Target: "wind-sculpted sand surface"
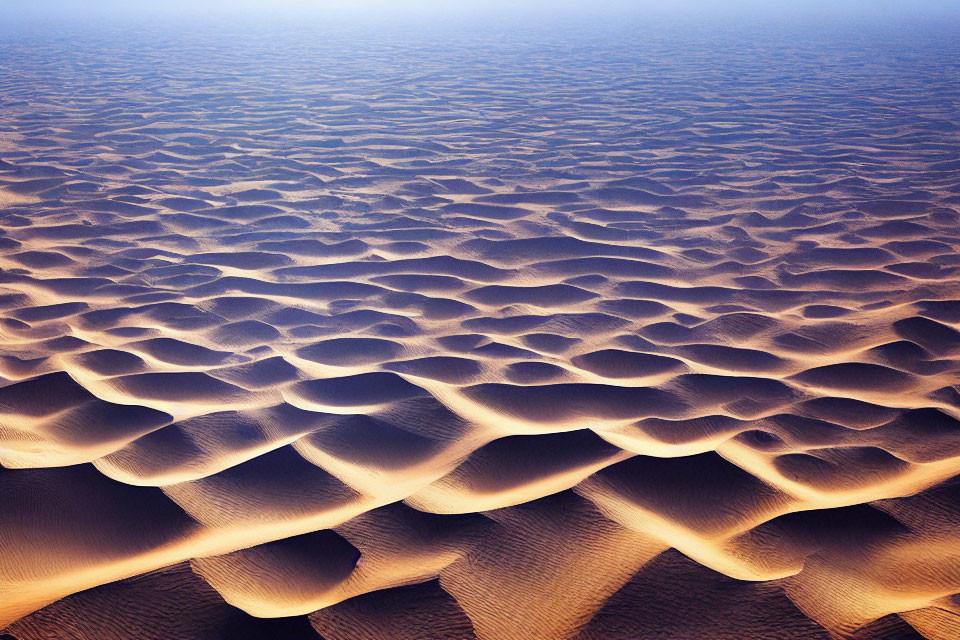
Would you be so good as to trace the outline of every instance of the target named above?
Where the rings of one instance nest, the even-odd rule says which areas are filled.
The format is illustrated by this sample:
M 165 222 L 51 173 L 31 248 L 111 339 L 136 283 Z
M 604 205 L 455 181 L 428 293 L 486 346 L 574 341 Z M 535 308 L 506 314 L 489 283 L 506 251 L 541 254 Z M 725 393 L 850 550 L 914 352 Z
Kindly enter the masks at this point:
M 43 39 L 12 35 L 0 42 L 0 623 L 17 640 L 231 639 L 436 640 L 960 638 L 960 140 L 958 47 L 940 31 L 909 35 L 824 29 L 811 33 L 710 31 L 361 34 L 245 33 L 232 37 L 165 30 Z

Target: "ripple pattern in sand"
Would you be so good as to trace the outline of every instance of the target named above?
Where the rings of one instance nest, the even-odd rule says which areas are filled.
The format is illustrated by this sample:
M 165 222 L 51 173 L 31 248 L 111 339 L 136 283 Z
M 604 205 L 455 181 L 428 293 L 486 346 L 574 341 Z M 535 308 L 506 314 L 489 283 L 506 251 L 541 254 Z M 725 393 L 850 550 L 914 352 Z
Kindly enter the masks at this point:
M 678 44 L 670 34 L 590 45 L 545 34 L 532 41 L 473 35 L 437 51 L 397 36 L 346 55 L 344 38 L 245 36 L 245 49 L 182 34 L 145 35 L 139 53 L 122 55 L 109 34 L 59 47 L 10 39 L 0 45 L 0 342 L 0 625 L 17 639 L 50 638 L 608 639 L 613 638 L 955 638 L 960 631 L 960 333 L 957 47 L 929 37 L 918 51 L 896 42 L 870 59 L 833 33 L 787 42 L 774 32 L 763 52 L 736 38 Z

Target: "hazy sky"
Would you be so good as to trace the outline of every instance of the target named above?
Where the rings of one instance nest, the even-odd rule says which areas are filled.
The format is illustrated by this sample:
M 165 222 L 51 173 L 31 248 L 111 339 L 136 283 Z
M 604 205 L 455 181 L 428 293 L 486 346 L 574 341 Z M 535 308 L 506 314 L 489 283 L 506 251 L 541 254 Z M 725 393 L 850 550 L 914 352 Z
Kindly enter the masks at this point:
M 936 17 L 949 14 L 960 18 L 960 0 L 0 0 L 5 19 L 44 19 L 88 17 L 213 16 L 238 16 L 254 14 L 267 14 L 279 16 L 308 13 L 319 17 L 330 16 L 365 18 L 421 18 L 472 15 L 496 17 L 517 14 L 551 16 L 575 14 L 609 15 L 628 12 L 632 14 L 744 14 L 774 16 L 811 15 L 848 15 L 875 17 L 905 14 Z

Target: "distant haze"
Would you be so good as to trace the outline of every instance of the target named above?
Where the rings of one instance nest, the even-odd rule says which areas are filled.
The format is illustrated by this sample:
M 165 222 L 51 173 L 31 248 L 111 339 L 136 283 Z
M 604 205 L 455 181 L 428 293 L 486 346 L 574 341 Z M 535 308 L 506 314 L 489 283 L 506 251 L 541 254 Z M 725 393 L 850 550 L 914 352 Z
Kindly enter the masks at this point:
M 116 17 L 121 18 L 191 17 L 304 16 L 374 19 L 427 19 L 435 17 L 485 17 L 494 18 L 521 14 L 528 17 L 551 18 L 574 15 L 591 15 L 600 16 L 613 14 L 694 16 L 699 15 L 742 15 L 776 17 L 811 16 L 849 16 L 873 18 L 907 15 L 922 17 L 960 16 L 960 3 L 950 0 L 740 0 L 722 2 L 699 0 L 521 0 L 228 0 L 131 2 L 123 0 L 37 0 L 32 2 L 7 2 L 4 7 L 5 21 Z

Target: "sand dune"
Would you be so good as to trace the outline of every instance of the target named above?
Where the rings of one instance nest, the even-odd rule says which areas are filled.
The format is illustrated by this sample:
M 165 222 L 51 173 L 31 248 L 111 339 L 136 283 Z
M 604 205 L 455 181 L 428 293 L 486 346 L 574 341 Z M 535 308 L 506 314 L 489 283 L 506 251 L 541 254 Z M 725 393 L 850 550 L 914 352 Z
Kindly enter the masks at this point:
M 956 638 L 960 632 L 960 258 L 956 44 L 937 30 L 918 39 L 876 32 L 884 48 L 826 29 L 804 34 L 623 29 L 614 38 L 594 31 L 505 33 L 368 34 L 251 29 L 238 33 L 144 31 L 127 54 L 129 36 L 98 29 L 62 42 L 0 34 L 0 544 L 0 631 L 17 640 L 285 638 L 491 640 Z

